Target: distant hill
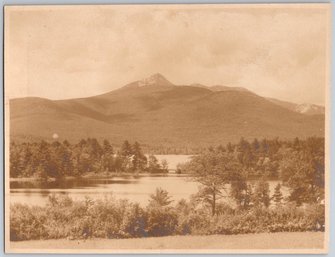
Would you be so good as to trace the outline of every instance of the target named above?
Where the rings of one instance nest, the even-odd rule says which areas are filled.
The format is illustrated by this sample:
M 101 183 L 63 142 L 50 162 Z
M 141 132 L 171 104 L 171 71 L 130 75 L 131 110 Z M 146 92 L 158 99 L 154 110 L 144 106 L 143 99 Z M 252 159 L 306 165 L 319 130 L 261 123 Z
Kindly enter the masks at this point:
M 242 87 L 231 87 L 219 85 L 215 85 L 217 86 L 213 86 L 209 87 L 210 90 L 215 91 L 231 91 L 248 92 L 252 92 Z
M 263 98 L 245 89 L 224 87 L 220 86 L 210 87 L 194 85 L 174 85 L 160 74 L 156 74 L 148 78 L 133 82 L 119 89 L 101 95 L 85 98 L 65 100 L 52 100 L 29 97 L 10 100 L 10 131 L 11 139 L 18 140 L 52 140 L 52 135 L 56 133 L 61 141 L 65 139 L 75 142 L 83 138 L 92 137 L 99 139 L 107 138 L 115 144 L 120 144 L 124 140 L 137 141 L 147 146 L 182 147 L 200 147 L 238 141 L 242 137 L 247 139 L 260 138 L 272 138 L 276 137 L 287 139 L 297 137 L 324 136 L 324 114 L 308 115 L 298 112 L 290 107 L 279 104 L 272 99 Z
M 305 103 L 303 104 L 298 104 L 290 102 L 280 100 L 273 98 L 265 98 L 273 103 L 274 103 L 292 111 L 304 114 L 311 115 L 321 114 L 324 115 L 325 113 L 325 107 L 323 106 L 312 104 Z M 232 87 L 219 85 L 213 86 L 207 86 L 200 84 L 191 84 L 190 86 L 205 88 L 209 89 L 212 91 L 233 91 L 248 92 L 252 93 L 252 92 L 245 88 L 241 87 Z
M 313 104 L 306 104 L 308 103 L 301 104 L 297 104 L 289 102 L 283 101 L 276 99 L 272 98 L 268 98 L 268 100 L 276 104 L 293 111 L 304 114 L 311 115 L 317 115 L 319 114 L 324 115 L 325 113 L 325 107 Z
M 188 86 L 203 88 L 205 88 L 215 92 L 216 91 L 233 91 L 248 92 L 252 92 L 242 87 L 233 87 L 218 85 L 210 86 L 206 86 L 201 84 L 195 83 L 191 84 Z

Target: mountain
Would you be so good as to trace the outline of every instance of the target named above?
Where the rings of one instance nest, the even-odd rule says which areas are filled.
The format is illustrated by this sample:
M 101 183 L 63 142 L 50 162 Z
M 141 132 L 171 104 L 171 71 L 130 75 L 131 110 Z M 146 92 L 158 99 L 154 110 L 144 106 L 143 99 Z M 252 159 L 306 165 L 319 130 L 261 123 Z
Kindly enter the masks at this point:
M 233 91 L 246 92 L 250 92 L 250 91 L 242 87 L 231 87 L 219 85 L 215 85 L 217 86 L 213 86 L 209 87 L 210 90 L 215 91 Z
M 250 91 L 242 87 L 232 87 L 219 85 L 211 86 L 206 86 L 201 84 L 195 83 L 191 84 L 188 86 L 203 88 L 205 88 L 215 92 L 218 91 L 235 91 L 246 92 L 250 92 Z
M 313 104 L 306 104 L 308 103 L 301 104 L 297 104 L 289 102 L 283 101 L 277 99 L 271 98 L 266 98 L 270 101 L 278 105 L 293 111 L 304 114 L 311 115 L 324 115 L 325 113 L 325 107 Z
M 12 140 L 52 140 L 52 135 L 57 134 L 60 140 L 67 140 L 75 142 L 83 138 L 92 137 L 100 139 L 108 138 L 113 144 L 120 145 L 126 138 L 130 141 L 138 141 L 145 146 L 184 147 L 200 147 L 238 141 L 242 137 L 247 139 L 260 138 L 271 138 L 278 137 L 284 139 L 313 136 L 324 136 L 324 115 L 307 115 L 291 110 L 246 90 L 213 90 L 209 87 L 203 87 L 188 85 L 174 85 L 160 74 L 156 74 L 148 78 L 133 82 L 121 88 L 101 95 L 83 98 L 64 100 L 53 100 L 31 97 L 10 100 L 10 135 Z
M 131 87 L 135 88 L 138 87 L 150 86 L 169 87 L 174 85 L 169 81 L 162 75 L 160 73 L 156 73 L 149 77 L 138 81 L 136 81 L 125 86 L 125 88 L 129 88 Z
M 281 106 L 292 111 L 304 114 L 311 115 L 324 115 L 325 113 L 325 107 L 323 106 L 312 104 L 305 103 L 303 104 L 298 104 L 290 102 L 280 100 L 273 98 L 267 98 L 267 100 L 271 101 L 271 102 Z M 241 87 L 232 87 L 219 85 L 211 86 L 207 86 L 200 84 L 192 84 L 189 86 L 204 88 L 210 89 L 210 90 L 215 92 L 220 91 L 232 91 L 247 92 L 252 93 L 252 92 L 245 88 Z
M 317 105 L 305 103 L 304 104 L 300 104 L 295 107 L 295 111 L 299 112 L 300 113 L 311 115 L 320 114 L 325 114 L 325 107 Z

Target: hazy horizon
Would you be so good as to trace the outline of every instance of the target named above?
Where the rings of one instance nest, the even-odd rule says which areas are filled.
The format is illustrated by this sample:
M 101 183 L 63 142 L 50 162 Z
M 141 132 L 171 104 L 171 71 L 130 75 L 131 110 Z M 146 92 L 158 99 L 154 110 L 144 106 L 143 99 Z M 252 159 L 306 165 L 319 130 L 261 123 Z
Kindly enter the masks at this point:
M 54 100 L 87 97 L 101 94 L 114 90 L 134 81 L 140 80 L 159 72 L 175 85 L 188 85 L 196 83 L 208 86 L 219 85 L 245 88 L 259 95 L 296 103 L 308 103 L 325 105 L 325 89 L 327 82 L 327 66 L 329 7 L 325 4 L 294 5 L 230 5 L 224 4 L 199 8 L 191 5 L 160 5 L 126 6 L 115 5 L 95 6 L 55 6 L 13 7 L 5 10 L 5 72 L 6 94 L 9 98 L 33 96 L 46 98 Z

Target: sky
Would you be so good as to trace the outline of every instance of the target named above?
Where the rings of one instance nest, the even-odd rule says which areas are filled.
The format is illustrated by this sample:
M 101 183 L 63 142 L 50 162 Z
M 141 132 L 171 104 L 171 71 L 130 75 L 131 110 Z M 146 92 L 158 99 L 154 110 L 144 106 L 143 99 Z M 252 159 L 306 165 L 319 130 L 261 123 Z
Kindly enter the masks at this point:
M 5 95 L 10 98 L 33 96 L 54 99 L 66 99 L 93 96 L 114 90 L 131 82 L 145 78 L 155 73 L 162 73 L 171 83 L 183 85 L 197 83 L 208 85 L 222 85 L 246 88 L 260 95 L 298 103 L 325 104 L 325 89 L 328 85 L 329 37 L 329 4 L 303 5 L 262 5 L 150 5 L 134 6 L 130 5 L 80 6 L 45 6 L 5 7 Z

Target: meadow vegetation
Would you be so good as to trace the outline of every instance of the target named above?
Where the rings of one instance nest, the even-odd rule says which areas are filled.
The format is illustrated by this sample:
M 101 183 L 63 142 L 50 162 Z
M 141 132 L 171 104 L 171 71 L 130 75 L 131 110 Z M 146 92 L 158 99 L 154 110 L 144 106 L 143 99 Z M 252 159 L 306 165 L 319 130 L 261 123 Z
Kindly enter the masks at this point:
M 51 196 L 47 205 L 43 207 L 15 204 L 11 205 L 10 220 L 10 239 L 13 241 L 47 239 L 58 239 L 62 238 L 73 239 L 100 238 L 127 238 L 150 237 L 177 235 L 201 235 L 222 234 L 227 235 L 252 233 L 273 232 L 324 231 L 324 206 L 319 204 L 310 204 L 299 207 L 292 202 L 273 206 L 268 208 L 263 206 L 254 206 L 247 209 L 235 208 L 222 203 L 218 204 L 216 214 L 212 216 L 211 209 L 194 199 L 189 201 L 183 200 L 173 205 L 165 197 L 165 191 L 158 189 L 156 193 L 147 206 L 143 207 L 136 203 L 132 203 L 126 200 L 117 200 L 113 198 L 106 198 L 99 200 L 94 200 L 87 198 L 83 200 L 73 200 L 67 196 Z

